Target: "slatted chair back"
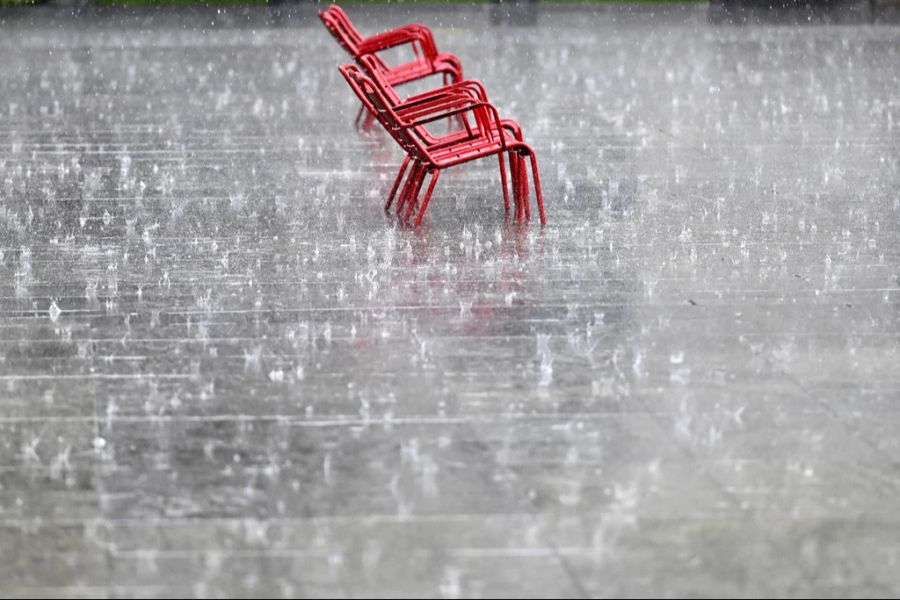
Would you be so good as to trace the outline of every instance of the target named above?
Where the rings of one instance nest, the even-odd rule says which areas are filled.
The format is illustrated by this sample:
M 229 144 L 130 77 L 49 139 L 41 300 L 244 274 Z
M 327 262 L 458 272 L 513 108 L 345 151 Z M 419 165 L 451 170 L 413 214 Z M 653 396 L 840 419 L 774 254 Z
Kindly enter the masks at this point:
M 332 35 L 338 42 L 353 58 L 358 64 L 363 56 L 361 46 L 365 39 L 351 21 L 344 11 L 338 5 L 332 5 L 327 10 L 319 12 L 319 17 Z M 388 69 L 386 63 L 376 54 L 373 59 L 382 71 Z
M 355 27 L 341 8 L 336 5 L 333 5 L 326 10 L 319 12 L 319 16 L 328 30 L 344 49 L 355 58 L 359 58 L 359 46 L 364 38 Z
M 402 99 L 388 82 L 381 62 L 374 55 L 362 56 L 359 62 L 369 76 L 382 92 L 387 100 L 392 106 L 396 106 L 402 103 Z
M 347 64 L 339 68 L 343 76 L 364 105 L 375 115 L 379 122 L 412 159 L 421 162 L 432 163 L 431 159 L 419 140 L 413 134 L 410 129 L 403 125 L 393 109 L 392 105 L 379 88 L 357 65 Z

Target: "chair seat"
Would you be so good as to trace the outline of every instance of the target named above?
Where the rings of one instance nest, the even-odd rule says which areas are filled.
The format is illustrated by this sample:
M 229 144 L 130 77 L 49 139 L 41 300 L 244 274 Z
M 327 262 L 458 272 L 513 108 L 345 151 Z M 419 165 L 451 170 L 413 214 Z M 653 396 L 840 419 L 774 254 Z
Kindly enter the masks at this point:
M 424 59 L 415 60 L 389 69 L 384 74 L 387 81 L 391 86 L 399 85 L 420 79 L 435 74 L 450 71 L 454 68 L 454 64 L 457 59 L 451 55 L 440 53 L 435 61 L 431 62 Z
M 391 85 L 398 85 L 430 75 L 434 72 L 434 66 L 424 61 L 415 61 L 394 67 L 384 73 L 387 80 Z
M 426 147 L 428 154 L 437 162 L 451 160 L 455 157 L 464 157 L 469 158 L 501 151 L 503 147 L 499 138 L 502 137 L 506 144 L 514 144 L 517 140 L 510 132 L 500 127 L 494 126 L 492 130 L 492 136 L 481 135 L 471 136 L 465 131 L 459 131 L 448 135 L 435 138 L 434 142 Z
M 442 167 L 453 166 L 479 157 L 498 153 L 504 150 L 504 146 L 499 138 L 490 138 L 485 136 L 458 142 L 442 147 L 434 149 L 427 149 L 428 155 L 437 166 Z

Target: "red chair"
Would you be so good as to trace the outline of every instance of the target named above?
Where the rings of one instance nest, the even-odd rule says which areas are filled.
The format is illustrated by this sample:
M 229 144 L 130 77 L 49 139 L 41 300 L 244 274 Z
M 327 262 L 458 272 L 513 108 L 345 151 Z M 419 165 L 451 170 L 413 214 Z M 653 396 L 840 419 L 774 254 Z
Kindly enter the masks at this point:
M 413 118 L 419 113 L 433 111 L 437 106 L 450 107 L 460 103 L 464 104 L 471 99 L 482 102 L 489 102 L 484 86 L 476 80 L 466 80 L 454 83 L 403 99 L 396 92 L 380 69 L 375 56 L 363 56 L 360 62 L 393 109 L 403 118 Z M 425 127 L 417 127 L 416 132 L 428 144 L 440 143 L 467 133 L 468 129 L 465 122 L 465 113 L 459 115 L 458 120 L 467 131 L 450 132 L 449 136 L 434 137 Z M 500 124 L 518 141 L 523 141 L 521 128 L 517 122 L 511 119 L 503 119 Z
M 506 172 L 503 156 L 508 154 L 512 175 L 517 219 L 528 218 L 530 214 L 527 198 L 528 185 L 524 159 L 529 156 L 541 223 L 545 225 L 546 219 L 536 157 L 532 148 L 505 129 L 497 111 L 491 104 L 462 91 L 449 91 L 418 104 L 395 107 L 376 82 L 355 65 L 343 65 L 339 70 L 359 98 L 403 149 L 407 154 L 392 188 L 386 205 L 388 209 L 405 175 L 406 180 L 398 201 L 397 212 L 407 222 L 418 205 L 415 225 L 420 225 L 442 169 L 489 156 L 498 155 L 505 203 L 509 207 Z M 422 136 L 421 130 L 426 125 L 435 121 L 461 115 L 465 132 L 427 139 Z M 431 179 L 424 197 L 419 202 L 419 197 L 425 178 L 430 173 Z M 407 176 L 406 171 L 411 162 L 413 167 Z
M 463 107 L 474 101 L 488 103 L 487 93 L 482 84 L 474 80 L 467 80 L 452 84 L 402 100 L 385 79 L 377 63 L 372 56 L 364 56 L 361 62 L 389 104 L 402 119 L 414 119 L 420 115 L 432 115 L 431 121 L 440 120 L 439 112 Z M 458 112 L 455 117 L 463 128 L 441 136 L 434 136 L 422 125 L 415 126 L 414 131 L 426 145 L 435 150 L 450 143 L 461 142 L 473 135 L 472 127 L 467 121 L 465 112 Z M 503 136 L 511 143 L 524 142 L 521 128 L 517 122 L 511 119 L 501 119 L 499 128 L 494 131 L 494 135 Z M 516 219 L 530 219 L 530 207 L 527 202 L 527 188 L 516 194 Z M 515 192 L 518 188 L 519 172 L 525 169 L 524 157 L 520 155 L 510 156 L 510 166 Z M 386 211 L 390 208 L 395 193 L 409 160 L 408 156 L 385 204 Z M 506 210 L 509 211 L 509 198 L 504 185 L 504 201 Z M 498 155 L 501 169 L 505 169 L 502 155 Z M 370 116 L 374 113 L 374 108 L 368 106 Z M 402 205 L 402 201 L 398 206 L 398 214 Z M 365 99 L 362 103 L 367 106 Z
M 394 86 L 418 80 L 436 74 L 442 74 L 445 83 L 462 81 L 462 64 L 454 54 L 438 52 L 431 32 L 426 26 L 419 24 L 411 24 L 365 38 L 358 31 L 341 8 L 333 4 L 327 10 L 318 12 L 320 18 L 341 46 L 359 63 L 361 58 L 366 55 L 372 55 L 389 83 Z M 407 44 L 411 44 L 415 59 L 409 62 L 391 67 L 376 53 Z

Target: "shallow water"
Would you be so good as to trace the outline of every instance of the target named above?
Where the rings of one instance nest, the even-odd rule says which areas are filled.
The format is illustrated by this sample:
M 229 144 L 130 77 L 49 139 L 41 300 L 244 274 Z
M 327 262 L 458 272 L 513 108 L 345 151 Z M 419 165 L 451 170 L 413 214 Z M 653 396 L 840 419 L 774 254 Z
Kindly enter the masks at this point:
M 896 595 L 899 591 L 896 500 L 900 485 L 900 368 L 900 29 L 893 26 L 716 26 L 699 6 L 673 11 L 542 7 L 533 25 L 493 26 L 488 9 L 348 8 L 367 33 L 415 19 L 433 27 L 440 49 L 454 51 L 538 151 L 549 225 L 507 223 L 493 159 L 444 174 L 423 227 L 410 231 L 383 214 L 381 204 L 402 156 L 387 136 L 352 128 L 358 106 L 335 67 L 346 59 L 305 5 L 284 19 L 262 9 L 94 14 L 71 20 L 52 12 L 0 13 L 0 416 L 0 592 L 6 595 L 442 595 Z

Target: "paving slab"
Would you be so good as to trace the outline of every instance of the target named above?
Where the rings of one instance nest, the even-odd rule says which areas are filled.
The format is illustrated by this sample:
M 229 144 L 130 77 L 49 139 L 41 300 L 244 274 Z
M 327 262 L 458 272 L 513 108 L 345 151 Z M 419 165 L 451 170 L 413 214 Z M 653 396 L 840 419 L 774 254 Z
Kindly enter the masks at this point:
M 366 33 L 417 20 L 432 27 L 440 47 L 460 55 L 467 76 L 482 80 L 502 113 L 518 120 L 538 155 L 549 223 L 515 224 L 505 216 L 494 160 L 447 171 L 421 228 L 402 227 L 380 207 L 403 155 L 386 134 L 353 127 L 358 105 L 336 69 L 347 58 L 318 23 L 312 4 L 211 9 L 15 8 L 0 13 L 0 595 L 45 597 L 220 596 L 277 597 L 897 596 L 900 592 L 898 539 L 900 344 L 900 28 L 890 23 L 762 22 L 737 25 L 710 20 L 705 6 L 535 6 L 508 19 L 495 6 L 350 5 L 348 11 Z

